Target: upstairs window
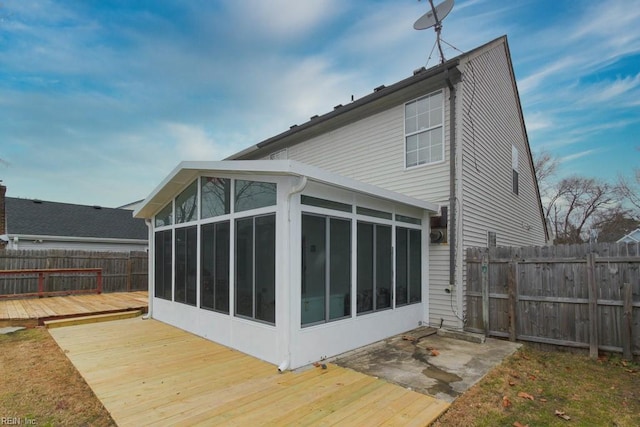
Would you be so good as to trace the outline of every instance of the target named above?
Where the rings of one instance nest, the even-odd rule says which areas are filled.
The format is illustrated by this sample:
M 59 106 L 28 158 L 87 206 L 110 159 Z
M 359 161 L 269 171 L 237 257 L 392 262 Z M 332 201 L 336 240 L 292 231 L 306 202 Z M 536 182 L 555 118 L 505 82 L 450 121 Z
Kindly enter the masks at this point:
M 443 104 L 443 93 L 440 91 L 433 94 L 426 96 L 405 104 L 405 150 L 406 168 L 410 167 L 438 162 L 444 160 Z

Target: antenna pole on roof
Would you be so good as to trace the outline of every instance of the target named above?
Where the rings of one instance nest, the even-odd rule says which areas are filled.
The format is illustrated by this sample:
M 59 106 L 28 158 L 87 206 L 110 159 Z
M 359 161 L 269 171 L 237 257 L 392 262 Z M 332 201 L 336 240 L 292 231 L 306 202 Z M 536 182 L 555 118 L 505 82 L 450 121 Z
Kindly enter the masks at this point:
M 430 5 L 436 22 L 434 26 L 434 29 L 436 33 L 436 41 L 440 55 L 440 62 L 441 64 L 445 62 L 445 59 L 441 44 L 441 38 L 442 22 L 439 18 L 436 9 L 434 5 L 433 0 L 429 0 Z
M 444 52 L 443 51 L 441 41 L 442 20 L 448 15 L 453 7 L 454 0 L 445 0 L 436 6 L 434 4 L 433 0 L 428 0 L 431 8 L 431 10 L 426 13 L 414 23 L 414 29 L 421 30 L 433 27 L 436 34 L 436 42 L 439 51 L 441 64 L 445 62 Z

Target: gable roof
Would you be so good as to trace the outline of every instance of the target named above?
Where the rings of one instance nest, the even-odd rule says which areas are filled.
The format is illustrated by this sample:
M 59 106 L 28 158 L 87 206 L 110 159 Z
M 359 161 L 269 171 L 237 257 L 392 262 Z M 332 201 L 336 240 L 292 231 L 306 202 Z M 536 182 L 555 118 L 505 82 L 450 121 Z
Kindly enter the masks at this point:
M 457 83 L 462 75 L 458 68 L 462 59 L 498 43 L 506 43 L 506 36 L 501 36 L 468 52 L 461 54 L 438 65 L 428 69 L 424 67 L 415 70 L 413 75 L 389 86 L 380 85 L 373 92 L 346 105 L 336 105 L 332 111 L 322 115 L 311 117 L 309 121 L 299 125 L 294 125 L 288 130 L 258 143 L 230 156 L 225 160 L 256 159 L 276 150 L 293 145 L 297 143 L 328 132 L 410 100 L 425 93 L 436 90 L 450 83 Z
M 372 93 L 345 105 L 336 105 L 332 111 L 325 114 L 311 117 L 309 121 L 299 125 L 294 125 L 288 130 L 258 143 L 228 157 L 227 160 L 253 160 L 263 158 L 267 155 L 342 127 L 359 120 L 416 98 L 425 94 L 459 82 L 462 75 L 459 67 L 466 59 L 495 46 L 503 45 L 507 56 L 509 73 L 511 77 L 517 105 L 517 111 L 528 150 L 528 157 L 533 176 L 533 183 L 538 202 L 538 206 L 546 241 L 551 237 L 541 203 L 539 186 L 535 176 L 535 169 L 514 72 L 507 36 L 503 35 L 476 48 L 457 56 L 429 69 L 421 68 L 414 71 L 413 75 L 389 86 L 378 86 Z
M 245 161 L 183 161 L 158 185 L 133 214 L 135 218 L 150 218 L 162 208 L 180 191 L 188 184 L 202 174 L 221 173 L 235 173 L 277 175 L 286 175 L 310 178 L 310 180 L 374 197 L 391 201 L 434 212 L 438 211 L 438 205 L 391 191 L 330 172 L 314 166 L 291 160 L 247 160 Z
M 129 210 L 35 200 L 7 197 L 5 201 L 7 235 L 52 236 L 98 238 L 132 239 L 143 240 L 148 240 L 148 228 L 143 220 L 133 218 Z

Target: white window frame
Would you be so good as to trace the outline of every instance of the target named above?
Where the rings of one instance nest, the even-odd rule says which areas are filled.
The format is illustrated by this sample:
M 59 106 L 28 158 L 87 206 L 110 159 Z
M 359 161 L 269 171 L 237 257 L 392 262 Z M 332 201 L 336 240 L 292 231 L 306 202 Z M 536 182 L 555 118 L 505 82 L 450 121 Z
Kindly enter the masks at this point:
M 444 121 L 445 108 L 444 107 L 444 91 L 442 89 L 410 101 L 404 104 L 403 118 L 404 120 L 403 124 L 404 134 L 404 159 L 405 169 L 410 169 L 427 165 L 432 165 L 444 162 L 445 160 L 445 144 Z M 419 101 L 436 95 L 441 93 L 442 97 L 442 102 L 441 107 L 442 115 L 440 125 L 432 126 L 422 129 L 418 129 L 413 132 L 407 132 L 406 123 L 407 118 L 406 115 L 406 108 L 409 104 L 418 102 Z M 436 129 L 440 128 L 442 135 L 442 146 L 441 159 L 433 161 L 408 165 L 407 161 L 408 153 L 407 149 L 408 143 L 408 138 L 436 130 Z M 428 148 L 432 148 L 430 144 Z

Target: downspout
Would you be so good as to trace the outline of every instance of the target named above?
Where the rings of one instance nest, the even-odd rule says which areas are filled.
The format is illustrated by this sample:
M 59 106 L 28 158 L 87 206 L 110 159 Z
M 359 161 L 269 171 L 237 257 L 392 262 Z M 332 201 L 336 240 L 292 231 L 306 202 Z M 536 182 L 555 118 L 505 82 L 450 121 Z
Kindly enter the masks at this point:
M 456 210 L 456 148 L 455 144 L 456 138 L 456 127 L 455 105 L 456 89 L 451 80 L 449 74 L 449 69 L 445 69 L 445 79 L 450 91 L 449 106 L 450 115 L 449 119 L 450 123 L 449 127 L 450 131 L 450 184 L 449 207 L 449 228 L 450 232 L 449 241 L 449 289 L 452 293 L 456 285 L 456 246 L 457 228 L 456 223 L 457 219 Z
M 307 176 L 300 176 L 298 183 L 292 187 L 287 196 L 288 198 L 288 210 L 287 214 L 288 216 L 287 239 L 288 245 L 290 248 L 291 240 L 290 228 L 291 220 L 291 202 L 294 195 L 303 191 L 307 184 L 308 180 Z M 291 360 L 291 349 L 290 351 L 292 330 L 293 326 L 290 317 L 287 327 L 285 336 L 286 356 L 284 360 L 278 365 L 278 372 L 283 373 L 289 368 Z M 289 305 L 288 310 L 291 314 L 291 302 L 289 299 Z M 289 263 L 289 273 L 292 271 Z M 288 277 L 292 277 L 290 273 Z M 288 253 L 291 253 L 290 249 Z M 289 290 L 289 295 L 291 294 Z
M 154 276 L 153 261 L 150 259 L 148 259 L 148 310 L 146 314 L 142 317 L 143 321 L 152 318 L 153 310 L 153 288 L 152 284 L 154 280 Z M 148 228 L 148 244 L 150 247 L 153 242 L 153 234 L 152 223 L 151 219 L 145 219 L 145 223 Z M 148 247 L 147 252 L 149 255 L 150 251 Z

